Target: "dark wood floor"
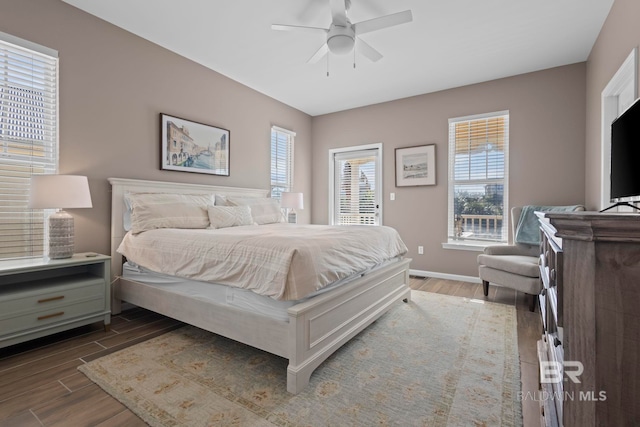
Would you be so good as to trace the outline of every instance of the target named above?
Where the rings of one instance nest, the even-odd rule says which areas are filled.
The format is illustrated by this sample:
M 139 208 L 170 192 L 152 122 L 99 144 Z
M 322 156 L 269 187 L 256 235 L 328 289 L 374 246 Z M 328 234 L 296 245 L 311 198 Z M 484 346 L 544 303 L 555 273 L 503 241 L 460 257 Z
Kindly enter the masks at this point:
M 125 407 L 77 371 L 77 366 L 126 347 L 165 333 L 182 325 L 178 322 L 142 309 L 132 309 L 113 317 L 111 330 L 107 332 L 98 324 L 81 328 L 6 348 L 0 350 L 0 427 L 106 426 L 145 426 L 146 424 Z M 419 290 L 486 300 L 515 306 L 517 310 L 518 332 L 518 348 L 520 354 L 523 392 L 538 390 L 536 345 L 541 333 L 539 314 L 528 312 L 528 303 L 524 295 L 505 288 L 491 287 L 488 298 L 483 295 L 481 285 L 462 282 L 430 278 L 412 278 L 411 288 Z M 539 410 L 536 402 L 523 402 L 524 427 L 539 425 Z

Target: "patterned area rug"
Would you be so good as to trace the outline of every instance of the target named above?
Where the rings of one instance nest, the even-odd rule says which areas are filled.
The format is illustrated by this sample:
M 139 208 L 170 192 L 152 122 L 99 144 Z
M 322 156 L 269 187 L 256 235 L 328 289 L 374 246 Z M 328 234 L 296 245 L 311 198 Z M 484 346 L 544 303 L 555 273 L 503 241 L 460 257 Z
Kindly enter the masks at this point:
M 81 371 L 152 426 L 396 426 L 522 426 L 521 404 L 516 397 L 521 386 L 517 344 L 516 315 L 514 307 L 413 290 L 411 303 L 396 306 L 331 356 L 312 375 L 310 385 L 297 396 L 286 392 L 286 374 L 287 360 L 190 326 L 185 327 L 80 366 Z

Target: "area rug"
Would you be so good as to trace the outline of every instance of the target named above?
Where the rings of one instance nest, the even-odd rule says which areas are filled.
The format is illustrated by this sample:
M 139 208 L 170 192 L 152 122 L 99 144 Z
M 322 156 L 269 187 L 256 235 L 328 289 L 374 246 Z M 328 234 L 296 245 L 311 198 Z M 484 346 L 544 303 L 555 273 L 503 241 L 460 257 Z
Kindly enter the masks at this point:
M 313 373 L 309 386 L 296 396 L 286 392 L 286 374 L 287 360 L 199 329 L 187 326 L 88 363 L 78 368 L 92 380 L 152 426 L 476 426 L 522 426 L 522 407 L 517 397 L 521 386 L 517 344 L 515 307 L 413 290 L 411 303 L 397 305 L 331 356 Z

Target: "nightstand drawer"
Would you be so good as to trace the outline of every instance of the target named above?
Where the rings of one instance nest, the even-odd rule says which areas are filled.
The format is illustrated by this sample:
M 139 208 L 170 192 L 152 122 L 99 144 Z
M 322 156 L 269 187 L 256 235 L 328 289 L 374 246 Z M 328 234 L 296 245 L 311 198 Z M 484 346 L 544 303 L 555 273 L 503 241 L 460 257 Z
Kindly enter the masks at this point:
M 111 296 L 110 281 L 110 257 L 93 253 L 80 253 L 64 259 L 32 258 L 0 261 L 0 348 L 97 322 L 103 322 L 105 329 L 109 329 Z
M 35 328 L 61 322 L 85 315 L 91 314 L 105 310 L 105 302 L 104 295 L 88 301 L 85 301 L 74 304 L 26 314 L 0 320 L 0 330 L 5 334 L 9 334 L 27 329 Z
M 50 310 L 90 299 L 101 298 L 103 301 L 105 297 L 105 286 L 104 279 L 95 276 L 87 275 L 75 277 L 70 282 L 44 287 L 33 287 L 20 291 L 8 293 L 6 292 L 0 292 L 0 319 L 14 317 L 29 312 Z

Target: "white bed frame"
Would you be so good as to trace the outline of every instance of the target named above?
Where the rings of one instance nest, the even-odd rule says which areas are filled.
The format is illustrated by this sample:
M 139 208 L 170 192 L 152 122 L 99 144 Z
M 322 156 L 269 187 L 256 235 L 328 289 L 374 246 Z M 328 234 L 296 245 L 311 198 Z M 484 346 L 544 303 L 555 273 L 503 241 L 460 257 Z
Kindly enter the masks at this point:
M 368 273 L 344 285 L 288 309 L 289 321 L 285 322 L 235 308 L 191 298 L 163 289 L 121 277 L 123 257 L 116 251 L 126 232 L 123 225 L 124 195 L 129 192 L 139 192 L 197 194 L 209 193 L 229 196 L 266 197 L 268 190 L 125 179 L 109 178 L 112 187 L 111 244 L 113 290 L 112 312 L 118 314 L 121 309 L 121 302 L 127 302 L 153 311 L 288 359 L 287 378 L 287 390 L 296 395 L 308 384 L 312 373 L 323 361 L 344 344 L 390 309 L 393 304 L 401 300 L 408 301 L 411 296 L 409 285 L 409 269 L 410 259 L 404 259 Z

